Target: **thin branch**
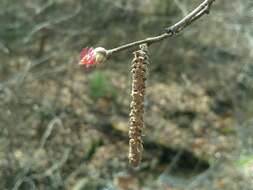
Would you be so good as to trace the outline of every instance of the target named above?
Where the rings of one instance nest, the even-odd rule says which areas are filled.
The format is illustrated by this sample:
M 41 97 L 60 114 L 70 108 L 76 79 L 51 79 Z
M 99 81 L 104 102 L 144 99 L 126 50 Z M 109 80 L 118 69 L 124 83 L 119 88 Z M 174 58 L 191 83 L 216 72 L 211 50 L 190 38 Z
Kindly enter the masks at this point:
M 178 22 L 171 26 L 165 29 L 165 33 L 162 34 L 158 36 L 146 38 L 146 39 L 133 42 L 127 44 L 108 50 L 108 56 L 110 56 L 115 53 L 118 52 L 134 47 L 138 46 L 145 43 L 145 44 L 150 45 L 157 42 L 161 41 L 169 37 L 171 37 L 183 30 L 184 28 L 200 18 L 204 15 L 209 13 L 210 8 L 212 4 L 213 4 L 215 0 L 204 0 L 202 3 L 191 12 Z
M 0 49 L 2 49 L 2 50 L 5 54 L 9 54 L 10 53 L 10 49 L 6 46 L 8 45 L 5 45 L 0 39 Z
M 45 132 L 42 137 L 40 144 L 39 149 L 42 149 L 44 146 L 47 140 L 51 134 L 53 130 L 53 129 L 56 125 L 57 124 L 61 126 L 62 126 L 62 120 L 61 122 L 60 118 L 57 117 L 50 121 L 49 125 L 48 123 L 48 126 Z
M 37 25 L 35 25 L 35 26 L 28 34 L 24 39 L 24 43 L 28 43 L 35 34 L 45 28 L 50 28 L 54 25 L 56 25 L 67 21 L 73 18 L 80 13 L 81 9 L 79 6 L 74 12 L 74 13 L 57 18 L 59 17 L 57 17 L 51 20 L 46 21 L 41 23 Z
M 164 34 L 154 37 L 147 38 L 143 40 L 136 41 L 128 44 L 123 45 L 113 49 L 109 50 L 108 49 L 108 53 L 109 57 L 110 55 L 123 50 L 129 49 L 129 48 L 138 46 L 142 44 L 143 44 L 147 43 L 145 44 L 149 45 L 153 43 L 158 42 L 170 36 L 171 36 L 171 34 L 165 33 Z
M 211 4 L 216 0 L 206 0 L 202 3 L 195 9 L 181 20 L 172 26 L 165 29 L 169 33 L 176 33 L 180 31 L 186 26 L 190 24 L 198 18 L 199 18 L 206 13 L 209 13 L 209 11 Z

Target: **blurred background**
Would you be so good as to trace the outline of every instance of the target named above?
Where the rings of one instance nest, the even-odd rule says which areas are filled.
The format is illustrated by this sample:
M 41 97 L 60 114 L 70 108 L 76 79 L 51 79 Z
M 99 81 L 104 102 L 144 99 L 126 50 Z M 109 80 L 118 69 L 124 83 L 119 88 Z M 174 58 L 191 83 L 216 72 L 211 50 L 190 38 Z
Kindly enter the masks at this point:
M 201 0 L 138 0 L 78 0 L 74 1 L 64 0 L 0 0 L 0 190 L 28 190 L 32 189 L 47 190 L 150 190 L 154 189 L 169 190 L 214 190 L 218 189 L 239 190 L 252 190 L 253 172 L 253 101 L 252 97 L 253 87 L 253 0 L 216 1 L 213 5 L 210 15 L 202 18 L 178 35 L 151 46 L 149 53 L 151 61 L 147 83 L 143 161 L 138 168 L 131 168 L 128 163 L 128 127 L 131 79 L 130 70 L 133 49 L 118 53 L 99 68 L 88 70 L 77 65 L 82 47 L 95 47 L 102 46 L 108 49 L 130 42 L 163 33 L 164 28 L 178 21 L 201 2 Z

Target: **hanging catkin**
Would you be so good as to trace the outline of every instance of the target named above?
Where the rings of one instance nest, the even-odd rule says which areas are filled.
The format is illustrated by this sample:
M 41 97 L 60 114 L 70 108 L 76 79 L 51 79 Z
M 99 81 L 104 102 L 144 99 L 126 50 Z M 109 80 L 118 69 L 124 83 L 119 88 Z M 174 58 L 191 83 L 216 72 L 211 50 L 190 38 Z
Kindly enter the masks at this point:
M 140 50 L 134 52 L 134 58 L 132 62 L 132 89 L 131 93 L 132 101 L 130 105 L 131 110 L 130 115 L 129 139 L 129 161 L 131 165 L 135 167 L 138 166 L 141 160 L 143 147 L 142 142 L 142 131 L 144 127 L 144 104 L 145 88 L 146 72 L 148 63 L 147 46 L 145 43 L 140 46 Z

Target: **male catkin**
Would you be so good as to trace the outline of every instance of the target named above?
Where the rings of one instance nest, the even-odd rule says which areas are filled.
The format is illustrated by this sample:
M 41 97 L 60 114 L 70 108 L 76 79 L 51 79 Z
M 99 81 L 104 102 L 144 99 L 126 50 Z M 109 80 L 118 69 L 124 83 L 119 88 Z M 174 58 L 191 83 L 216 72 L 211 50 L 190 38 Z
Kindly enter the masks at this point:
M 135 167 L 138 166 L 141 160 L 143 147 L 142 142 L 142 131 L 144 127 L 144 104 L 145 88 L 146 74 L 148 62 L 147 47 L 146 43 L 140 46 L 140 50 L 134 52 L 134 57 L 132 63 L 132 87 L 131 94 L 132 100 L 130 106 L 131 111 L 130 112 L 130 116 L 129 139 L 129 161 L 131 165 Z

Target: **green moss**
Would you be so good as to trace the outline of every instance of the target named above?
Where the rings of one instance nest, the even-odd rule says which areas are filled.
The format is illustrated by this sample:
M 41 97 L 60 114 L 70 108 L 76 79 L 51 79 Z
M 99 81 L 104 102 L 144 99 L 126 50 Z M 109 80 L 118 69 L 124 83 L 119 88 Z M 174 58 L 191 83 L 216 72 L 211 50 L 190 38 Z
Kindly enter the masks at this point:
M 236 132 L 236 130 L 234 128 L 230 127 L 225 127 L 221 129 L 221 133 L 225 135 L 235 134 Z
M 92 99 L 97 100 L 101 98 L 116 98 L 117 94 L 117 91 L 110 81 L 103 72 L 96 71 L 91 74 L 89 80 L 89 94 Z
M 244 156 L 241 158 L 235 161 L 235 165 L 238 167 L 243 167 L 248 166 L 248 165 L 253 163 L 253 155 L 247 155 L 249 156 Z

